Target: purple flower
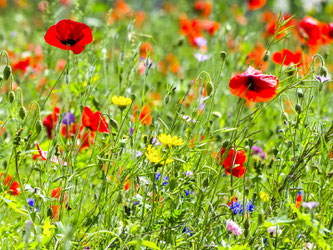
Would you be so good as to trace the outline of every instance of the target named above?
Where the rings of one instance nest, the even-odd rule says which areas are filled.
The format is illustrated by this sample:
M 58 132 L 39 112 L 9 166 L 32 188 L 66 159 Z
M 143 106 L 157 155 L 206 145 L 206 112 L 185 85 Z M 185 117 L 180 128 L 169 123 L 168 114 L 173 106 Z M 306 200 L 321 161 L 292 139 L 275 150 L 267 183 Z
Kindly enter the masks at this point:
M 235 235 L 241 235 L 243 232 L 242 228 L 236 223 L 235 222 L 231 220 L 227 220 L 226 223 L 226 230 L 233 233 Z
M 279 235 L 282 233 L 282 230 L 277 227 L 279 226 L 272 226 L 267 229 L 267 230 L 271 235 L 275 236 L 276 234 L 277 231 Z
M 196 123 L 196 119 L 194 118 L 189 117 L 191 116 L 185 115 L 180 115 L 183 119 L 189 123 Z
M 318 75 L 316 76 L 319 81 L 319 82 L 323 83 L 327 81 L 330 81 L 330 78 L 323 76 Z
M 195 37 L 195 41 L 196 45 L 200 46 L 198 47 L 206 46 L 207 44 L 207 40 L 205 38 L 201 37 L 197 37 L 196 39 Z
M 152 139 L 152 144 L 157 146 L 162 145 L 158 140 L 158 138 L 157 140 L 154 136 Z
M 191 171 L 186 171 L 185 174 L 185 176 L 192 176 L 193 174 L 193 172 Z
M 163 181 L 162 185 L 165 186 L 168 184 L 168 176 L 163 176 Z M 161 173 L 156 173 L 156 177 L 155 175 L 156 179 L 155 181 L 158 181 L 160 179 L 161 175 Z
M 265 152 L 264 152 L 262 148 L 259 147 L 254 145 L 252 148 L 252 154 L 255 155 L 260 155 L 260 157 L 262 160 L 267 158 L 267 156 Z
M 194 54 L 194 57 L 200 62 L 202 62 L 208 60 L 209 56 L 207 55 L 202 54 L 198 53 Z
M 310 209 L 311 210 L 316 207 L 319 206 L 319 203 L 314 201 L 309 201 L 311 202 L 304 202 L 303 201 L 302 206 Z
M 144 62 L 144 66 L 148 67 L 149 70 L 153 65 L 153 61 L 151 59 L 147 58 Z
M 69 112 L 65 112 L 63 115 L 62 124 L 67 125 L 69 125 L 75 122 L 75 118 L 73 114 Z
M 130 128 L 129 132 L 129 136 L 132 137 L 134 132 L 134 128 Z

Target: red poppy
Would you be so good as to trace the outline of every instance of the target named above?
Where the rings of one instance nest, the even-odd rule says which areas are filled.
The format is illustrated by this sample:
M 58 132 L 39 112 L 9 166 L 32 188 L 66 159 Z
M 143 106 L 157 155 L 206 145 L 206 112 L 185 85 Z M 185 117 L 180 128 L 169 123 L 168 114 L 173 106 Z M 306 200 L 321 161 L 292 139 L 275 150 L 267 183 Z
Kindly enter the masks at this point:
M 86 45 L 92 42 L 93 38 L 91 29 L 85 24 L 67 19 L 59 21 L 57 24 L 51 26 L 47 31 L 44 37 L 45 41 L 49 44 L 64 50 L 67 50 L 67 45 L 69 49 L 75 54 L 80 54 L 84 49 Z
M 82 124 L 86 127 L 90 129 L 92 131 L 97 132 L 98 131 L 104 133 L 102 132 L 109 133 L 110 131 L 108 125 L 104 116 L 103 117 L 100 111 L 92 112 L 92 111 L 89 107 L 85 106 L 83 111 L 82 118 Z M 99 131 L 98 128 L 98 126 L 99 127 Z
M 241 177 L 244 175 L 246 168 L 245 169 L 244 164 L 246 161 L 246 156 L 245 151 L 241 150 L 237 151 L 231 148 L 227 156 L 225 158 L 224 154 L 226 150 L 227 149 L 223 148 L 220 153 L 221 158 L 217 158 L 220 163 L 220 165 L 223 165 L 225 170 L 226 174 L 230 175 L 232 170 L 232 175 L 236 177 Z M 221 160 L 224 159 L 224 161 Z
M 217 22 L 209 20 L 204 20 L 202 23 L 203 29 L 208 32 L 212 37 L 219 28 L 220 28 L 220 24 Z
M 143 42 L 140 48 L 140 53 L 139 51 L 140 57 L 146 58 L 147 54 L 150 54 L 150 56 L 152 55 L 153 51 L 152 45 L 151 44 L 147 42 Z
M 140 121 L 141 123 L 147 125 L 145 126 L 149 126 L 150 125 L 152 121 L 151 112 L 150 108 L 146 105 L 145 104 L 141 111 L 140 116 Z
M 272 56 L 272 61 L 280 65 L 283 63 L 283 64 L 287 66 L 293 63 L 294 64 L 298 66 L 298 67 L 301 66 L 302 54 L 301 50 L 297 50 L 295 53 L 287 49 L 283 49 L 282 51 L 275 52 Z
M 248 0 L 248 6 L 250 10 L 256 10 L 261 8 L 266 4 L 267 0 Z
M 306 40 L 307 45 L 312 46 L 314 46 L 319 45 L 322 36 L 321 31 L 321 25 L 319 21 L 311 17 L 307 16 L 303 18 L 303 19 L 299 24 L 298 28 L 299 28 L 300 37 Z
M 3 180 L 3 183 L 5 187 L 9 187 L 9 189 L 8 193 L 14 196 L 18 196 L 21 190 L 20 189 L 19 183 L 16 181 L 11 179 L 13 178 L 8 174 L 6 179 L 4 181 L 2 177 L 1 180 Z M 3 173 L 1 173 L 0 176 L 1 178 L 3 175 Z
M 52 133 L 53 129 L 56 125 L 58 116 L 60 112 L 60 109 L 57 107 L 55 107 L 52 114 L 47 115 L 43 120 L 43 126 L 46 127 L 48 136 L 51 140 L 52 136 Z
M 302 192 L 298 193 L 296 201 L 296 208 L 299 209 L 302 203 L 303 199 L 301 193 Z
M 268 62 L 264 61 L 263 59 L 265 55 L 266 51 L 266 48 L 260 43 L 258 43 L 254 48 L 248 55 L 246 60 L 246 64 L 254 66 L 256 68 L 258 68 L 260 65 L 261 63 L 261 70 L 264 71 L 266 70 L 268 66 Z
M 61 191 L 62 189 L 63 188 L 59 187 L 54 189 L 51 191 L 51 197 L 54 198 L 59 199 L 61 195 Z
M 279 82 L 278 78 L 276 76 L 263 74 L 262 71 L 256 69 L 250 66 L 249 66 L 245 72 L 237 75 L 232 78 L 229 83 L 229 89 L 232 94 L 251 102 L 265 102 L 273 98 L 277 94 L 276 92 Z
M 194 6 L 194 10 L 195 10 L 200 13 L 201 16 L 204 17 L 209 17 L 211 13 L 212 9 L 212 3 L 208 1 L 201 1 L 199 0 L 195 2 Z

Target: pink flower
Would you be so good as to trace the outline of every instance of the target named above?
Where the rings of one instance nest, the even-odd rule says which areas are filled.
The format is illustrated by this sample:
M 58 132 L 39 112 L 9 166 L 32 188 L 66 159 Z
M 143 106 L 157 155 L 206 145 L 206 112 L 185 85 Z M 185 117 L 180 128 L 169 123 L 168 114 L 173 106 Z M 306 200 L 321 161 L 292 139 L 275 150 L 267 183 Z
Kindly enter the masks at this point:
M 277 229 L 278 231 L 279 236 L 282 232 L 283 231 L 276 226 L 272 226 L 268 228 L 267 231 L 274 236 L 276 235 Z
M 226 223 L 226 227 L 227 231 L 231 232 L 235 235 L 241 235 L 243 233 L 243 229 L 233 221 L 231 220 L 227 220 Z
M 43 160 L 47 160 L 47 151 L 44 151 L 42 150 L 37 142 L 35 142 L 36 145 L 40 155 L 41 156 Z M 52 156 L 50 160 L 53 163 L 60 164 L 66 166 L 67 166 L 67 162 L 63 162 L 61 159 L 57 160 L 59 159 L 55 156 Z

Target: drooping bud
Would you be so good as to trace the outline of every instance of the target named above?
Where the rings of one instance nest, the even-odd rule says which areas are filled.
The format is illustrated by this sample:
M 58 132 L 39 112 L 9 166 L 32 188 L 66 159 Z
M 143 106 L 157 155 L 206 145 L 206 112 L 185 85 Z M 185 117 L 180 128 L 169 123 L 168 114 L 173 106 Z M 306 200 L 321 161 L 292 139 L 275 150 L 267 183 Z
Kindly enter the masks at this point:
M 166 97 L 165 95 L 164 102 L 166 104 L 168 104 L 170 101 L 171 98 L 168 94 Z
M 328 72 L 325 66 L 321 66 L 319 72 L 321 73 L 319 74 L 325 77 L 327 76 Z
M 3 71 L 3 75 L 5 80 L 7 81 L 9 78 L 12 72 L 11 67 L 8 65 L 6 65 Z
M 12 103 L 15 101 L 15 93 L 12 91 L 10 91 L 8 95 L 9 102 Z
M 295 109 L 298 114 L 300 114 L 302 112 L 302 108 L 300 104 L 297 103 L 295 106 Z
M 206 92 L 207 96 L 210 96 L 212 93 L 214 89 L 214 84 L 212 82 L 208 82 L 206 85 Z
M 19 116 L 23 121 L 26 116 L 27 112 L 25 107 L 23 106 L 22 105 L 19 109 Z
M 116 130 L 118 130 L 118 124 L 116 120 L 112 118 L 109 119 L 109 120 L 112 127 Z
M 36 123 L 35 130 L 36 128 L 36 133 L 39 134 L 41 132 L 43 127 L 41 119 L 40 121 L 39 119 Z

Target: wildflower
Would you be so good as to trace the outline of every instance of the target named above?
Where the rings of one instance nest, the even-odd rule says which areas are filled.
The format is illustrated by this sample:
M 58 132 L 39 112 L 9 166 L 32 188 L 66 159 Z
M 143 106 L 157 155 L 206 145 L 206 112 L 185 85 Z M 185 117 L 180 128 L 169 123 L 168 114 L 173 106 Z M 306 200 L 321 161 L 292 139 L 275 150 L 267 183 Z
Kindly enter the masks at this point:
M 303 202 L 302 206 L 307 208 L 311 210 L 316 207 L 319 206 L 319 203 L 314 201 L 309 201 L 311 202 Z
M 82 124 L 86 127 L 90 129 L 92 131 L 96 132 L 97 130 L 100 132 L 110 133 L 110 131 L 108 125 L 104 116 L 102 116 L 101 112 L 97 111 L 94 114 L 90 108 L 86 106 L 83 111 L 82 118 Z
M 317 20 L 311 17 L 307 16 L 305 16 L 301 22 L 300 22 L 298 27 L 301 38 L 305 39 L 308 46 L 316 46 L 320 44 L 321 39 L 322 35 L 321 36 L 320 22 Z
M 167 185 L 169 180 L 168 176 L 163 176 L 163 181 L 162 186 L 166 186 Z M 156 176 L 155 182 L 159 180 L 161 176 L 161 173 L 156 173 L 156 174 L 155 178 Z
M 2 172 L 0 175 L 1 180 L 3 180 L 3 184 L 4 186 L 9 188 L 8 193 L 14 196 L 18 196 L 20 193 L 21 192 L 20 187 L 18 182 L 14 180 L 12 180 L 12 177 L 8 174 L 4 181 L 3 174 Z
M 206 17 L 206 18 L 210 16 L 212 9 L 212 3 L 209 1 L 205 1 L 199 0 L 194 3 L 194 10 L 198 12 L 199 12 L 202 17 Z
M 254 10 L 260 9 L 261 8 L 266 4 L 267 0 L 248 0 L 248 5 L 249 9 L 253 11 Z
M 269 200 L 269 195 L 266 193 L 261 191 L 260 193 L 259 191 L 259 195 L 260 199 L 264 201 L 264 202 L 268 202 Z
M 185 174 L 185 176 L 193 176 L 193 171 L 186 171 Z
M 150 125 L 152 121 L 151 112 L 150 108 L 146 105 L 145 104 L 141 111 L 140 116 L 140 120 L 141 124 L 146 124 L 144 125 L 148 126 Z
M 272 61 L 276 63 L 277 64 L 282 65 L 283 62 L 283 65 L 287 66 L 291 64 L 294 64 L 298 66 L 296 67 L 300 67 L 301 65 L 302 55 L 302 51 L 300 50 L 295 51 L 297 52 L 293 52 L 287 49 L 283 49 L 282 51 L 275 52 L 272 56 Z
M 209 56 L 207 55 L 202 54 L 198 53 L 194 54 L 194 57 L 200 62 L 202 62 L 208 60 Z
M 229 89 L 232 94 L 251 102 L 264 102 L 268 101 L 274 97 L 277 93 L 276 92 L 279 82 L 278 78 L 276 76 L 263 74 L 261 71 L 249 66 L 247 70 L 243 73 L 237 75 L 232 78 L 229 83 Z
M 318 75 L 315 77 L 320 81 L 318 82 L 323 83 L 327 81 L 330 81 L 331 79 L 327 77 Z
M 46 155 L 48 155 L 47 151 L 44 151 L 42 150 L 37 142 L 35 142 L 35 144 L 37 147 L 39 153 L 43 160 L 47 160 L 48 156 Z M 63 162 L 62 159 L 58 159 L 57 156 L 53 156 L 50 158 L 50 162 L 58 164 L 63 164 L 61 165 L 67 166 L 67 162 Z
M 259 147 L 254 145 L 251 150 L 252 150 L 252 154 L 255 155 L 260 155 L 260 157 L 262 160 L 267 158 L 267 155 L 266 154 L 263 150 L 263 149 Z
M 147 42 L 143 42 L 141 45 L 139 53 L 140 57 L 146 58 L 147 56 L 148 53 L 151 56 L 153 52 L 153 49 L 151 44 Z
M 129 132 L 129 136 L 132 137 L 134 132 L 134 128 L 130 128 Z
M 30 210 L 32 210 L 34 208 L 35 204 L 35 200 L 32 198 L 28 198 L 27 200 L 29 207 L 30 205 Z M 36 207 L 35 210 L 36 214 L 37 213 L 39 212 L 39 208 Z
M 43 122 L 43 126 L 46 127 L 47 133 L 49 138 L 51 139 L 52 137 L 53 128 L 56 126 L 59 113 L 60 113 L 60 109 L 57 107 L 56 106 L 53 110 L 53 113 L 48 115 L 44 118 L 42 122 Z
M 148 146 L 147 150 L 145 154 L 148 159 L 151 163 L 160 164 L 168 164 L 172 162 L 173 162 L 173 160 L 169 158 L 165 159 L 162 158 L 160 152 L 152 147 L 152 145 L 148 145 Z
M 282 232 L 281 228 L 280 230 L 278 226 L 272 226 L 268 228 L 267 231 L 273 236 L 277 235 L 276 234 L 277 232 L 279 236 Z
M 73 114 L 69 112 L 65 112 L 63 115 L 62 124 L 67 125 L 65 126 L 75 123 L 75 118 Z
M 264 58 L 266 53 L 266 49 L 262 43 L 257 43 L 254 48 L 247 56 L 246 63 L 247 65 L 251 65 L 257 68 L 261 65 L 261 70 L 264 71 L 268 66 L 268 62 L 262 59 Z
M 232 175 L 236 177 L 241 177 L 244 175 L 245 171 L 244 162 L 245 164 L 246 158 L 245 151 L 242 150 L 238 151 L 231 149 L 226 157 L 225 158 L 224 154 L 226 150 L 227 149 L 223 148 L 220 153 L 220 157 L 216 160 L 220 161 L 220 165 L 223 165 L 225 170 L 226 174 L 230 175 L 231 173 L 231 168 L 232 170 Z M 224 161 L 221 160 L 224 159 Z
M 234 214 L 242 214 L 243 212 L 243 202 L 239 202 L 235 196 L 232 201 L 230 201 L 228 205 L 229 205 L 229 208 L 231 211 L 232 209 Z M 253 206 L 252 202 L 249 202 L 245 203 L 245 209 L 244 213 L 247 214 L 247 212 L 248 212 L 252 213 L 254 210 L 254 204 Z
M 158 136 L 158 140 L 165 146 L 170 148 L 174 146 L 179 146 L 184 145 L 182 138 L 178 138 L 177 136 L 171 137 L 171 135 L 163 134 L 161 134 Z
M 80 54 L 84 50 L 86 45 L 92 42 L 93 38 L 91 29 L 85 24 L 67 19 L 59 21 L 57 24 L 51 26 L 47 31 L 44 37 L 45 41 L 49 44 L 55 47 L 65 50 L 69 49 L 75 54 Z
M 186 225 L 182 231 L 182 233 L 185 233 L 190 234 L 191 237 L 193 234 L 187 226 Z
M 231 220 L 227 220 L 226 223 L 226 230 L 233 233 L 235 235 L 241 235 L 243 233 L 243 229 L 233 221 Z
M 116 97 L 118 96 L 113 96 L 112 98 L 112 102 L 116 105 L 117 105 L 119 109 L 123 110 L 124 109 L 129 105 L 133 102 L 132 101 L 131 98 L 127 98 L 122 96 Z
M 302 195 L 303 191 L 301 190 L 297 195 L 296 204 L 296 208 L 299 209 L 301 205 L 303 200 Z

